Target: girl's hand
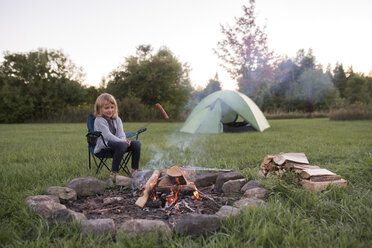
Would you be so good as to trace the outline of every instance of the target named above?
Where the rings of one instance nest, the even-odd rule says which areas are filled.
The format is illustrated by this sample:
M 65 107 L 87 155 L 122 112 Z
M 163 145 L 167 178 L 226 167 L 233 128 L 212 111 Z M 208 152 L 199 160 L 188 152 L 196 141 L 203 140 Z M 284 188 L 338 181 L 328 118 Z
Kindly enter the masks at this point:
M 123 140 L 128 146 L 129 148 L 131 144 L 130 140 Z

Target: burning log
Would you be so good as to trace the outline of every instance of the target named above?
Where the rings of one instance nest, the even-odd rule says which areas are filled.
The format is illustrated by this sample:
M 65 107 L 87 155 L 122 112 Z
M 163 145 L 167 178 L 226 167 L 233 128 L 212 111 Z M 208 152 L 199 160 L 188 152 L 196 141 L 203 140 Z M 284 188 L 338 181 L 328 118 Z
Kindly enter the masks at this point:
M 183 194 L 187 194 L 188 193 L 192 194 L 193 192 L 197 190 L 194 184 L 188 184 L 186 185 L 181 185 L 171 186 L 167 186 L 159 187 L 159 185 L 156 189 L 157 192 L 168 194 L 172 192 L 173 191 L 178 191 Z
M 187 180 L 184 175 L 182 170 L 176 165 L 174 166 L 173 166 L 167 170 L 167 174 L 170 178 L 170 180 L 172 183 L 173 184 L 178 184 L 183 185 L 187 184 Z
M 160 173 L 159 171 L 155 170 L 152 175 L 148 180 L 146 183 L 145 187 L 144 185 L 143 195 L 138 198 L 135 204 L 140 207 L 143 208 L 145 205 L 149 197 L 151 191 L 156 184 L 159 177 Z

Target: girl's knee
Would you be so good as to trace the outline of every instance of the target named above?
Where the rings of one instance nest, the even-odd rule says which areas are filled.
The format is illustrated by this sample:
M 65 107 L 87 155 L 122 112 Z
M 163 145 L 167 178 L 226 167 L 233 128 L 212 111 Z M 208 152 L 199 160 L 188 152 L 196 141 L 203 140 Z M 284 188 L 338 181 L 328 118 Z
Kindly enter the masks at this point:
M 133 149 L 140 149 L 141 147 L 141 143 L 139 141 L 135 140 L 134 140 L 132 142 L 131 140 L 131 145 Z
M 122 142 L 121 141 L 118 145 L 117 150 L 122 153 L 125 153 L 126 152 L 128 147 L 126 143 Z

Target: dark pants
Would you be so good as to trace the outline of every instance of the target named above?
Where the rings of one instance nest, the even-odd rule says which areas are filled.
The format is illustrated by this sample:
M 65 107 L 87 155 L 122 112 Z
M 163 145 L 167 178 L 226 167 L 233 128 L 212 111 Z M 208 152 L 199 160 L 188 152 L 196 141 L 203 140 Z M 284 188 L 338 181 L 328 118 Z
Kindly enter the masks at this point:
M 125 153 L 131 151 L 132 151 L 131 165 L 132 169 L 138 170 L 137 169 L 139 168 L 139 164 L 141 148 L 141 144 L 138 140 L 135 140 L 131 141 L 131 145 L 128 147 L 127 143 L 121 142 L 109 141 L 108 144 L 113 153 L 113 159 L 111 171 L 114 172 L 118 172 L 119 168 L 119 166 L 122 160 Z

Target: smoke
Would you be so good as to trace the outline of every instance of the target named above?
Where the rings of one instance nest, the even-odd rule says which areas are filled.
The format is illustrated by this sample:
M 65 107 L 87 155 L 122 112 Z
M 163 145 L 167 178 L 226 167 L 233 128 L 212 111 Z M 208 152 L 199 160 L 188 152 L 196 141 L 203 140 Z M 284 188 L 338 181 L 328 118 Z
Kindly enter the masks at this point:
M 194 165 L 197 160 L 199 156 L 204 154 L 203 148 L 203 138 L 200 136 L 190 135 L 177 132 L 166 137 L 166 141 L 163 147 L 160 147 L 153 144 L 149 145 L 149 151 L 151 154 L 151 158 L 146 166 L 151 168 L 160 170 L 164 168 L 168 168 L 174 165 L 179 165 L 183 166 L 186 165 L 190 166 Z

